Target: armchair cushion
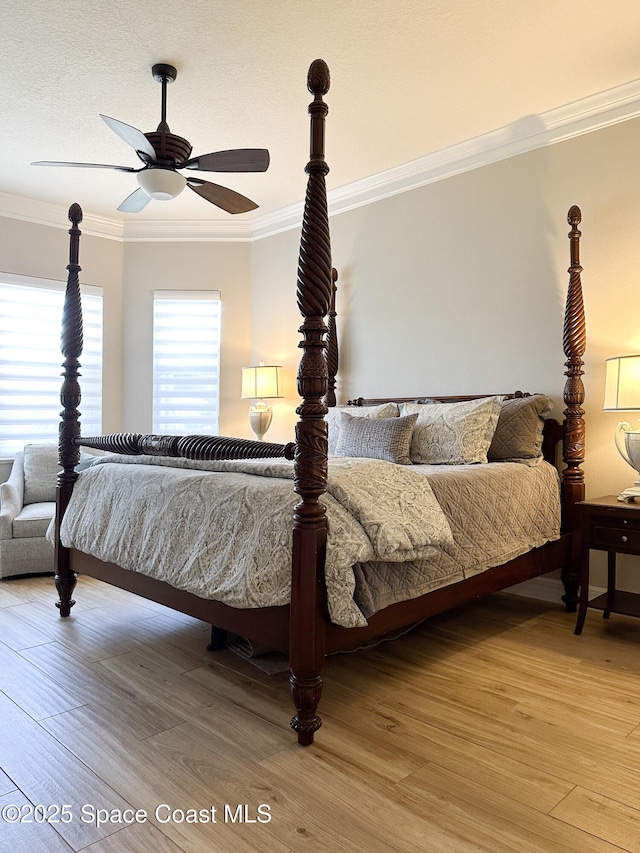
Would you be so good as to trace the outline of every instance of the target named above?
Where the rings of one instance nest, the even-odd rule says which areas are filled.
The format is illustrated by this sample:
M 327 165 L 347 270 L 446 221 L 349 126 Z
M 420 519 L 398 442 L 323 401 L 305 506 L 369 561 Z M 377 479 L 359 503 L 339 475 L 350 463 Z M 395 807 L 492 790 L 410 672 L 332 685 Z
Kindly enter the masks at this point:
M 58 463 L 58 447 L 53 444 L 29 444 L 24 447 L 24 505 L 36 503 L 55 501 L 56 495 L 57 475 L 61 469 Z
M 13 539 L 23 539 L 35 537 L 44 537 L 55 513 L 55 502 L 41 502 L 25 505 L 13 521 Z

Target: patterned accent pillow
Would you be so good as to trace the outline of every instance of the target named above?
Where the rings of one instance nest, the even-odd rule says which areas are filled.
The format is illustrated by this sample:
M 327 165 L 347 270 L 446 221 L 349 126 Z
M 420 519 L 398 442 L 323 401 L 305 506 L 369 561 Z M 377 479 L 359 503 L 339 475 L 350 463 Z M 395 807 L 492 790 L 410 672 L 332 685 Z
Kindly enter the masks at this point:
M 53 444 L 27 444 L 24 449 L 24 505 L 35 503 L 55 501 L 56 497 L 57 475 L 61 469 L 58 463 L 58 446 Z
M 419 413 L 411 442 L 410 455 L 413 463 L 436 464 L 457 464 L 486 463 L 488 450 L 495 431 L 501 408 L 501 397 L 488 397 L 482 399 L 452 403 L 431 403 L 424 405 L 409 403 L 403 404 L 402 414 Z
M 531 396 L 503 400 L 495 433 L 488 451 L 488 461 L 509 461 L 535 459 L 541 456 L 544 420 L 554 405 L 546 395 L 536 394 Z
M 336 450 L 336 456 L 365 457 L 383 460 L 403 465 L 411 465 L 410 448 L 414 426 L 418 418 L 416 413 L 404 417 L 372 418 L 355 417 L 343 411 L 340 417 L 340 428 Z
M 398 416 L 399 412 L 397 403 L 392 402 L 374 406 L 356 406 L 330 407 L 325 418 L 328 424 L 328 451 L 329 455 L 335 455 L 339 432 L 340 424 L 340 416 L 343 412 L 351 415 L 355 417 L 372 418 L 394 418 Z

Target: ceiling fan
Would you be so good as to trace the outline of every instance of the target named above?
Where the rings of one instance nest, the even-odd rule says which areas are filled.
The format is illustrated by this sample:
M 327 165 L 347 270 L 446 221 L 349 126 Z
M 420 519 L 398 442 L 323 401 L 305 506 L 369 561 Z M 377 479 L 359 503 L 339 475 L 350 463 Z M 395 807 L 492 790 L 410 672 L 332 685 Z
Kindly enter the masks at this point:
M 145 133 L 116 119 L 101 115 L 106 124 L 128 144 L 133 148 L 144 165 L 137 169 L 132 167 L 101 164 L 46 161 L 37 161 L 31 165 L 111 169 L 119 171 L 136 173 L 139 186 L 117 207 L 120 212 L 136 213 L 144 209 L 151 199 L 168 200 L 176 197 L 186 186 L 211 203 L 232 214 L 244 213 L 257 208 L 257 203 L 230 189 L 197 177 L 183 176 L 178 169 L 220 172 L 263 172 L 268 168 L 270 159 L 268 150 L 247 148 L 219 151 L 191 158 L 192 147 L 186 139 L 172 134 L 166 121 L 166 86 L 177 78 L 177 69 L 165 62 L 152 65 L 153 78 L 162 84 L 161 120 L 155 132 Z

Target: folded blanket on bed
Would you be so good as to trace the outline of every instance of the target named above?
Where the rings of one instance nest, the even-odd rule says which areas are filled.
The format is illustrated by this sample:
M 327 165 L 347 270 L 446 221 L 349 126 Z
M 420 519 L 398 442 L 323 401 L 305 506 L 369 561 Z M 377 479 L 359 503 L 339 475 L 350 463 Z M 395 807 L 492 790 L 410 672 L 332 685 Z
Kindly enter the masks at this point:
M 293 508 L 300 499 L 293 491 L 293 466 L 285 460 L 260 460 L 212 462 L 192 462 L 187 460 L 109 455 L 79 476 L 61 528 L 62 543 L 126 568 L 147 574 L 203 597 L 217 599 L 237 608 L 281 605 L 289 602 Z M 381 560 L 392 562 L 429 559 L 453 542 L 449 524 L 426 478 L 402 466 L 376 460 L 342 458 L 330 461 L 327 492 L 322 498 L 327 510 L 328 530 L 326 573 L 329 612 L 333 621 L 348 628 L 367 624 L 353 597 L 355 586 L 353 564 Z

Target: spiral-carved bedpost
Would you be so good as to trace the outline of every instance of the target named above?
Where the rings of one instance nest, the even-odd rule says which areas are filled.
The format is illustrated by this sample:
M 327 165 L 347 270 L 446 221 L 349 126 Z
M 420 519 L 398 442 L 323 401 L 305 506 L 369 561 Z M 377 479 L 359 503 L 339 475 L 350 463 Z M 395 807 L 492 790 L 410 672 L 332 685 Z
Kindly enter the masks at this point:
M 279 444 L 221 436 L 199 435 L 182 436 L 130 433 L 118 433 L 109 435 L 82 438 L 82 445 L 103 451 L 125 455 L 139 455 L 180 458 L 201 461 L 210 461 L 244 459 L 260 459 L 284 457 L 290 460 L 294 458 L 295 443 Z
M 332 270 L 332 288 L 330 308 L 328 315 L 327 352 L 328 384 L 328 389 L 325 398 L 325 405 L 328 407 L 336 407 L 336 401 L 335 387 L 339 364 L 339 355 L 337 335 L 336 316 L 336 299 L 338 272 L 334 267 Z
M 324 629 L 325 599 L 324 572 L 327 526 L 325 508 L 318 498 L 325 492 L 327 477 L 327 425 L 324 417 L 327 410 L 323 400 L 327 392 L 328 380 L 324 318 L 329 311 L 333 286 L 325 177 L 329 170 L 324 154 L 324 128 L 328 107 L 323 98 L 330 86 L 329 70 L 325 62 L 317 59 L 310 66 L 307 85 L 314 98 L 308 109 L 311 117 L 310 160 L 306 167 L 308 179 L 303 218 L 297 282 L 297 302 L 304 321 L 300 329 L 303 338 L 299 345 L 303 350 L 298 373 L 298 391 L 303 400 L 297 411 L 299 418 L 296 428 L 296 452 L 294 460 L 294 488 L 301 498 L 294 512 L 290 640 L 291 693 L 297 712 L 290 723 L 302 745 L 309 745 L 322 722 L 316 712 L 322 689 L 322 672 L 324 657 Z
M 76 581 L 76 574 L 69 568 L 69 552 L 60 543 L 60 525 L 71 495 L 77 476 L 75 468 L 79 461 L 79 447 L 76 441 L 80 435 L 79 407 L 81 398 L 79 382 L 79 358 L 82 352 L 83 340 L 81 297 L 79 279 L 79 245 L 81 233 L 79 225 L 82 220 L 82 210 L 78 204 L 73 204 L 68 211 L 72 226 L 70 230 L 70 258 L 67 266 L 68 276 L 64 302 L 61 337 L 61 350 L 64 357 L 63 368 L 63 381 L 60 394 L 62 407 L 58 446 L 59 462 L 62 470 L 58 476 L 56 495 L 55 581 L 59 597 L 57 604 L 61 616 L 68 616 L 74 603 L 72 596 Z
M 575 504 L 585 497 L 584 473 L 581 467 L 585 456 L 585 428 L 583 404 L 584 400 L 583 363 L 582 357 L 586 348 L 586 327 L 581 280 L 580 247 L 581 233 L 578 228 L 582 218 L 580 208 L 572 205 L 568 213 L 570 249 L 569 285 L 565 312 L 563 342 L 567 369 L 564 373 L 567 377 L 563 395 L 565 404 L 563 430 L 563 460 L 566 466 L 563 472 L 562 485 L 563 519 L 565 530 L 573 534 L 574 550 L 573 564 L 562 572 L 566 593 L 563 597 L 568 610 L 575 610 L 579 583 L 577 562 L 575 555 L 578 537 L 578 524 Z

